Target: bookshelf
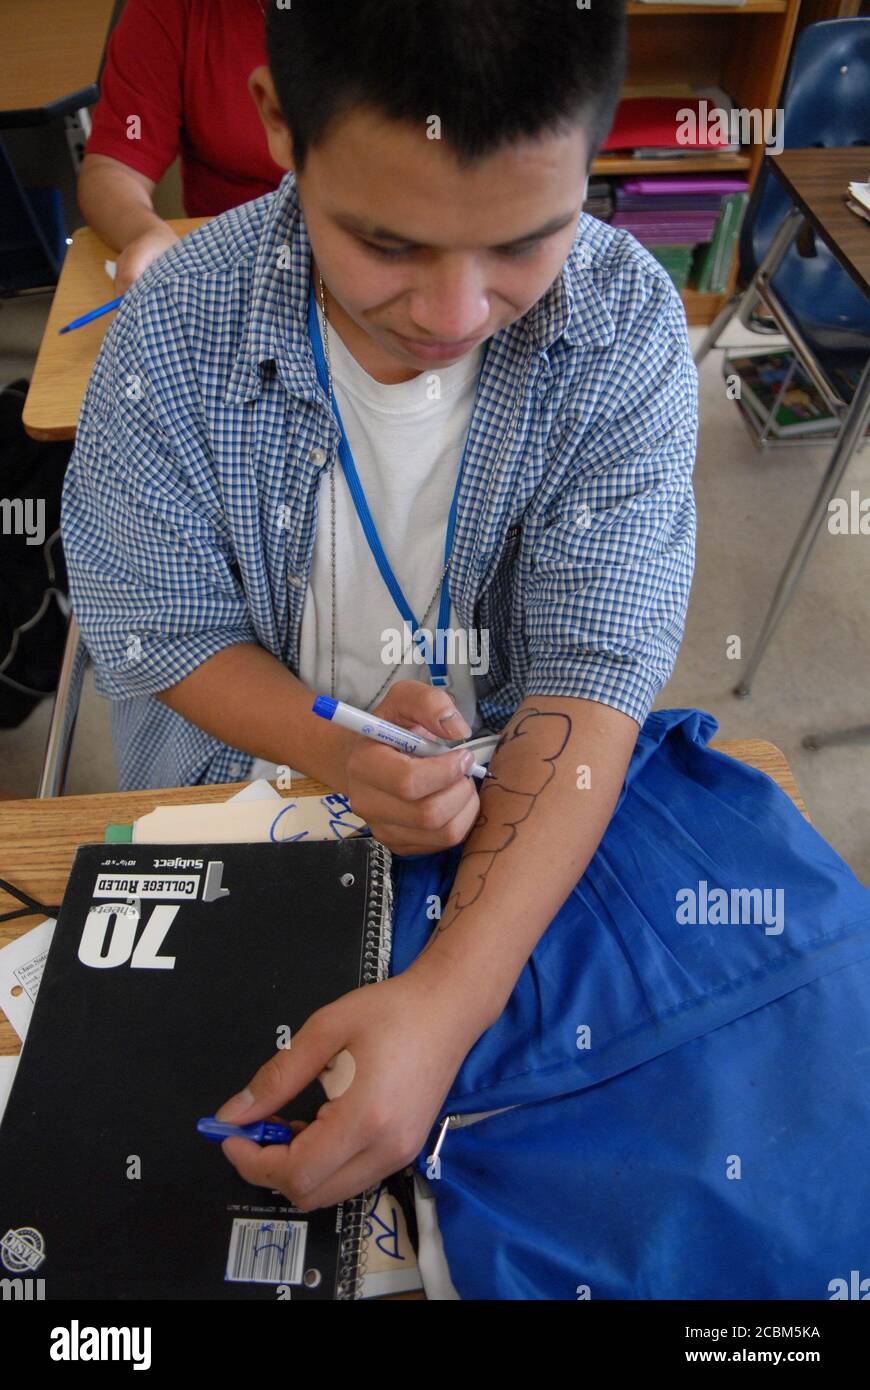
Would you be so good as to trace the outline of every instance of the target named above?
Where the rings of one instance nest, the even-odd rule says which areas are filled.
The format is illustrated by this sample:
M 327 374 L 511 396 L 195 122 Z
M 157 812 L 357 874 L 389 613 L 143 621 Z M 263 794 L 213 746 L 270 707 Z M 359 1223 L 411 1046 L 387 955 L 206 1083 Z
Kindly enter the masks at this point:
M 802 0 L 747 0 L 743 6 L 644 4 L 629 0 L 626 88 L 687 82 L 694 86 L 718 86 L 727 91 L 736 108 L 777 108 Z M 757 145 L 737 154 L 707 154 L 669 159 L 602 156 L 593 162 L 591 173 L 596 176 L 742 171 L 753 186 L 761 166 L 765 147 Z M 686 287 L 682 296 L 689 324 L 710 324 L 736 283 L 736 256 L 724 294 L 701 293 Z

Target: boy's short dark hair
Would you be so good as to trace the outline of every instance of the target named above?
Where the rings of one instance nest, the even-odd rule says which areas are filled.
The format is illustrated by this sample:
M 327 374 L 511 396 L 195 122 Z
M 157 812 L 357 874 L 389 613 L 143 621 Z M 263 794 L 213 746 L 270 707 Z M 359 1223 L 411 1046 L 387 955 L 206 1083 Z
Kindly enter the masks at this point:
M 418 123 L 422 132 L 431 115 L 441 119 L 441 136 L 461 164 L 467 165 L 514 141 L 560 130 L 581 120 L 586 127 L 590 162 L 610 129 L 625 71 L 625 0 L 591 0 L 590 9 L 578 8 L 577 0 L 292 0 L 288 8 L 278 8 L 277 0 L 268 0 L 267 41 L 272 79 L 294 142 L 296 171 L 302 172 L 309 149 L 322 137 L 331 121 L 356 105 L 372 106 L 394 120 Z

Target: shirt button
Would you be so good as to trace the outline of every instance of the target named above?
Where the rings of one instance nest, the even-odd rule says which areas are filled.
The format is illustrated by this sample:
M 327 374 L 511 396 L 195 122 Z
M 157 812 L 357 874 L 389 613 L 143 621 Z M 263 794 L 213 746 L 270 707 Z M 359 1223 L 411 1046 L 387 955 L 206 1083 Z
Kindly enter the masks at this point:
M 241 766 L 237 761 L 230 764 L 228 771 L 231 777 L 238 777 L 241 773 Z
M 288 583 L 293 587 L 297 589 L 303 587 L 304 581 L 301 577 L 295 574 L 288 574 Z
M 327 461 L 327 455 L 325 450 L 319 446 L 312 449 L 310 453 L 310 458 L 311 462 L 318 466 L 322 466 Z

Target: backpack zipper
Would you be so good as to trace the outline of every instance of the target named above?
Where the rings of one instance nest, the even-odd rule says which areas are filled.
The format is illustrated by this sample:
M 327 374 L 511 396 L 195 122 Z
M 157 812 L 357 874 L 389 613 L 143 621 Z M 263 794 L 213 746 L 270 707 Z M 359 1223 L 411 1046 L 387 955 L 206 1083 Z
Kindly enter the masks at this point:
M 483 1112 L 470 1112 L 466 1114 L 450 1114 L 444 1117 L 438 1127 L 438 1137 L 430 1155 L 426 1159 L 427 1168 L 432 1169 L 433 1165 L 438 1165 L 440 1154 L 448 1129 L 457 1129 L 471 1125 L 490 1117 L 519 1107 L 520 1103 Z

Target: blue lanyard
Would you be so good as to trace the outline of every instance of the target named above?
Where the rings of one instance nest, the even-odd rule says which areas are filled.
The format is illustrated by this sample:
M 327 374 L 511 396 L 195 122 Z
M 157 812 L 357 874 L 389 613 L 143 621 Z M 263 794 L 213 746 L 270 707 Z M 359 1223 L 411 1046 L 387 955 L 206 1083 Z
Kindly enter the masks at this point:
M 331 404 L 340 433 L 339 457 L 355 508 L 372 555 L 404 621 L 409 624 L 413 640 L 426 649 L 426 640 L 387 559 L 367 503 L 333 390 Z M 312 282 L 309 295 L 308 326 L 319 381 L 325 392 L 329 395 L 329 377 L 318 316 L 314 287 Z M 468 447 L 467 436 L 462 456 L 448 518 L 443 563 L 448 564 L 451 554 L 456 518 L 458 498 Z M 446 633 L 450 614 L 450 598 L 448 577 L 445 573 L 440 599 L 437 634 Z M 427 660 L 434 686 L 449 685 L 446 662 Z

